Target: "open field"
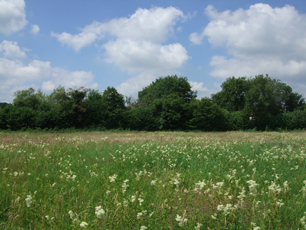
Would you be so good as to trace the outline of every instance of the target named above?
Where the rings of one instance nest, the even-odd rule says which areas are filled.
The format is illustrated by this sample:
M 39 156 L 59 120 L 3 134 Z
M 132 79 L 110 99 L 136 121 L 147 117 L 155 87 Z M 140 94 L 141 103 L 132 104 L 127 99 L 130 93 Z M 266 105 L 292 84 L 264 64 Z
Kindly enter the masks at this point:
M 0 229 L 143 229 L 306 229 L 306 133 L 284 133 L 268 132 L 260 133 L 226 132 L 222 133 L 146 132 L 91 132 L 87 133 L 0 133 Z

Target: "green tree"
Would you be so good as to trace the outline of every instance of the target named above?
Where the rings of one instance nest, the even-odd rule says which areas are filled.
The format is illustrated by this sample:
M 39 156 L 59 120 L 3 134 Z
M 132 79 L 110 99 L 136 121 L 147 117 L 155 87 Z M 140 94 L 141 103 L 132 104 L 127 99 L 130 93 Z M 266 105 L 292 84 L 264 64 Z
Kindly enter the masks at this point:
M 155 99 L 151 105 L 151 106 L 157 127 L 161 130 L 182 130 L 186 128 L 186 124 L 187 118 L 186 119 L 187 111 L 187 105 L 188 105 L 184 99 L 178 95 L 173 93 L 173 94 L 168 95 L 164 95 L 163 97 L 159 99 Z
M 107 87 L 107 89 L 103 91 L 102 96 L 102 101 L 104 102 L 105 108 L 105 119 L 104 117 L 105 124 L 107 129 L 121 128 L 124 124 L 122 124 L 123 122 L 124 114 L 126 109 L 125 104 L 124 97 L 123 95 L 118 93 L 116 89 L 113 87 Z
M 227 78 L 225 82 L 223 82 L 221 86 L 222 90 L 221 91 L 217 93 L 212 95 L 213 104 L 214 103 L 215 103 L 219 105 L 223 108 L 231 112 L 234 111 L 240 111 L 244 109 L 245 103 L 245 95 L 249 88 L 249 83 L 246 78 L 247 77 L 238 77 L 240 78 L 230 77 L 232 78 Z
M 87 97 L 85 101 L 87 109 L 86 113 L 85 124 L 86 127 L 97 128 L 105 128 L 106 124 L 105 120 L 107 116 L 107 107 L 106 103 L 102 98 L 102 94 L 97 90 L 90 90 Z
M 25 107 L 30 108 L 34 110 L 38 110 L 40 105 L 44 100 L 45 98 L 42 92 L 39 89 L 36 93 L 35 90 L 36 89 L 30 88 L 26 90 L 19 90 L 14 93 L 15 99 L 14 97 L 13 104 L 14 106 L 19 107 Z
M 191 109 L 193 114 L 192 113 L 192 117 L 189 122 L 189 126 L 194 129 L 197 129 L 205 131 L 222 131 L 227 130 L 227 119 L 224 112 L 219 105 L 213 103 L 211 99 L 207 98 L 203 98 L 200 100 L 192 100 L 190 104 Z
M 192 98 L 196 98 L 197 94 L 197 92 L 191 90 L 191 86 L 188 81 L 186 77 L 178 77 L 176 75 L 172 76 L 168 76 L 163 78 L 161 77 L 157 79 L 148 86 L 143 89 L 143 90 L 138 92 L 138 103 L 141 105 L 148 105 L 152 103 L 155 99 L 160 99 L 166 95 L 175 94 L 179 97 L 181 97 L 185 102 L 189 103 Z

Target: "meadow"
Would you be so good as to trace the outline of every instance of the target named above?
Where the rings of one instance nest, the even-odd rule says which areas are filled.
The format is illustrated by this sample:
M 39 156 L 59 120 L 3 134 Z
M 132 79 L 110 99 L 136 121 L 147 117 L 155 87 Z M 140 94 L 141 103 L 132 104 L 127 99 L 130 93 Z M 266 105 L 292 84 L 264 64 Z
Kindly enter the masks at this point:
M 248 132 L 199 133 L 185 132 L 96 132 L 70 133 L 37 133 L 14 132 L 0 134 L 0 229 L 149 229 L 249 229 L 253 230 L 266 229 L 306 229 L 306 133 Z

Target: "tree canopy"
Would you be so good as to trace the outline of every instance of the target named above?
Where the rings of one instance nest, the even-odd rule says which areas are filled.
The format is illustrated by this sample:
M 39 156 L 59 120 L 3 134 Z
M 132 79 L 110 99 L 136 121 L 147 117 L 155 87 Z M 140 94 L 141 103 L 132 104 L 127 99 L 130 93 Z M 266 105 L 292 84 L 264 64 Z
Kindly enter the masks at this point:
M 57 87 L 48 95 L 32 88 L 15 92 L 15 97 L 12 104 L 0 103 L 0 129 L 18 130 L 23 129 L 38 129 L 55 130 L 76 128 L 77 129 L 97 129 L 102 130 L 111 129 L 145 130 L 149 131 L 162 130 L 187 130 L 220 131 L 246 129 L 271 130 L 280 129 L 301 129 L 306 128 L 306 112 L 305 99 L 299 94 L 293 91 L 291 87 L 277 79 L 273 79 L 266 75 L 259 75 L 251 78 L 243 77 L 230 77 L 221 84 L 221 91 L 208 98 L 196 99 L 197 92 L 193 90 L 187 78 L 174 75 L 159 78 L 140 91 L 138 100 L 134 100 L 130 97 L 125 97 L 113 87 L 108 87 L 102 92 L 82 87 L 78 87 L 66 89 L 61 86 Z
M 148 105 L 154 101 L 156 99 L 160 99 L 166 95 L 175 94 L 181 98 L 186 102 L 188 103 L 192 100 L 190 99 L 196 98 L 197 94 L 197 92 L 190 89 L 192 88 L 186 77 L 177 77 L 177 75 L 172 75 L 174 76 L 168 76 L 163 78 L 161 77 L 157 79 L 148 86 L 143 89 L 143 90 L 138 92 L 138 101 L 139 103 L 144 105 Z

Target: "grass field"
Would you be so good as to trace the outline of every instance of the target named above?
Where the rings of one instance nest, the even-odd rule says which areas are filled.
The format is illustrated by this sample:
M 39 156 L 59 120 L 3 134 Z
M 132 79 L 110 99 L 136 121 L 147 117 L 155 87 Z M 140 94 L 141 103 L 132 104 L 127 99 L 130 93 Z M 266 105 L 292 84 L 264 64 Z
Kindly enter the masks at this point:
M 306 133 L 282 133 L 270 132 L 258 133 L 228 132 L 224 133 L 142 132 L 123 132 L 55 133 L 19 133 L 0 133 L 0 229 L 142 229 L 267 229 L 306 229 Z

